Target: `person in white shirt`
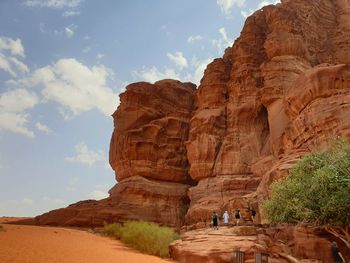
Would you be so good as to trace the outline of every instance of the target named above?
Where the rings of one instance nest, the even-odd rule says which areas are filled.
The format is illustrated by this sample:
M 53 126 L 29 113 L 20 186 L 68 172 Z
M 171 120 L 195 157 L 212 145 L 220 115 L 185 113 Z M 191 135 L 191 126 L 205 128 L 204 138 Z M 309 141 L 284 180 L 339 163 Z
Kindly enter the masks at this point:
M 224 224 L 228 224 L 229 220 L 229 215 L 227 211 L 225 211 L 223 215 L 223 222 Z

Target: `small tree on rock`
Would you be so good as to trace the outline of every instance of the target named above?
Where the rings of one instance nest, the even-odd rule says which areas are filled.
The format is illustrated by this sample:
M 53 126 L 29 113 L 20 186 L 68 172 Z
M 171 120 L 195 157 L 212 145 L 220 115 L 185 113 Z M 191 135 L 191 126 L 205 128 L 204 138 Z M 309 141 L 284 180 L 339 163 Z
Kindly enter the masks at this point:
M 263 202 L 263 210 L 269 220 L 274 223 L 306 223 L 322 227 L 331 234 L 341 239 L 350 250 L 350 146 L 346 139 L 339 139 L 327 151 L 311 154 L 306 156 L 299 161 L 294 168 L 290 170 L 288 177 L 279 181 L 275 182 L 271 185 L 271 198 Z

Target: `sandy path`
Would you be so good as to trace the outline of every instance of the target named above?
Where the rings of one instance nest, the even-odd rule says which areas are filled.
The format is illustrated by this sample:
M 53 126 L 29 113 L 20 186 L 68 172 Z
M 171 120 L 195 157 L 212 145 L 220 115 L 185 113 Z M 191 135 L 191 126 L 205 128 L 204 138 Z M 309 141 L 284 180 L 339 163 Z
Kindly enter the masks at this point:
M 167 263 L 171 262 L 154 256 L 144 255 L 126 247 L 120 241 L 78 230 L 54 227 L 46 227 L 11 225 L 2 225 L 6 231 L 0 233 L 0 262 L 3 263 L 94 263 Z

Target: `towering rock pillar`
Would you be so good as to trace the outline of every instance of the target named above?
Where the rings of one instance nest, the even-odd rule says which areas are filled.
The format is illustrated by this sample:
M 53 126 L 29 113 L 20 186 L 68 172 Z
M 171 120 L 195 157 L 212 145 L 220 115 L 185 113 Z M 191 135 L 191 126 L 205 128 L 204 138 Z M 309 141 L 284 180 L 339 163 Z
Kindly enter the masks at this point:
M 176 226 L 181 226 L 189 204 L 187 191 L 192 181 L 188 174 L 189 167 L 186 153 L 185 142 L 188 137 L 190 116 L 194 103 L 194 97 L 195 85 L 172 80 L 162 80 L 153 84 L 145 83 L 135 83 L 129 85 L 124 93 L 120 95 L 120 105 L 113 115 L 115 126 L 110 145 L 110 163 L 116 174 L 117 184 L 110 192 L 110 198 L 115 208 L 120 220 L 141 219 Z

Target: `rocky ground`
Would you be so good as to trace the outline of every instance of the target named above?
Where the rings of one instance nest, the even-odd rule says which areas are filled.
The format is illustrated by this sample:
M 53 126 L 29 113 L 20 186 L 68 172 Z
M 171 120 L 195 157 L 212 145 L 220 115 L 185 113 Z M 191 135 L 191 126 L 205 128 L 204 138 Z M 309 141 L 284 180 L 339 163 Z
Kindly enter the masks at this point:
M 234 255 L 235 251 L 239 251 L 244 252 L 245 259 L 244 263 L 254 263 L 256 255 L 259 253 L 268 254 L 268 263 L 303 263 L 312 262 L 327 263 L 332 262 L 330 244 L 326 238 L 321 238 L 314 234 L 314 230 L 303 227 L 282 226 L 276 227 L 264 225 L 243 225 L 241 226 L 221 226 L 218 230 L 211 228 L 205 228 L 184 232 L 181 239 L 172 243 L 170 249 L 172 258 L 182 263 L 201 263 L 205 262 L 210 263 L 231 263 Z M 292 254 L 297 254 L 297 256 L 292 256 Z

